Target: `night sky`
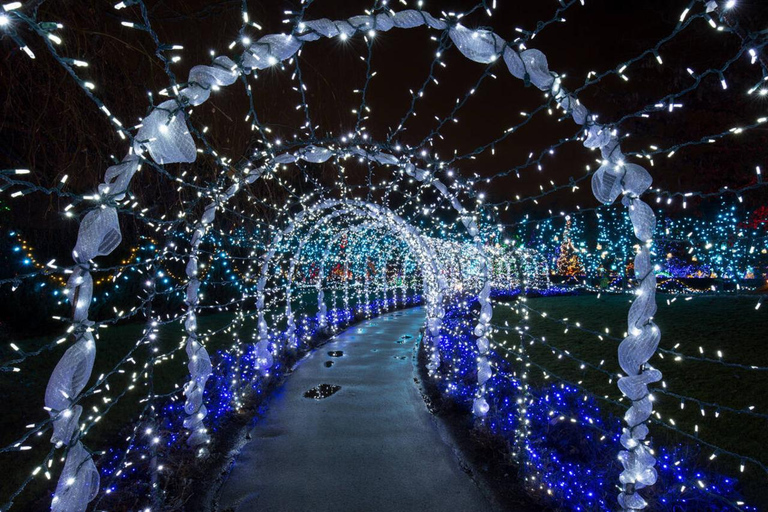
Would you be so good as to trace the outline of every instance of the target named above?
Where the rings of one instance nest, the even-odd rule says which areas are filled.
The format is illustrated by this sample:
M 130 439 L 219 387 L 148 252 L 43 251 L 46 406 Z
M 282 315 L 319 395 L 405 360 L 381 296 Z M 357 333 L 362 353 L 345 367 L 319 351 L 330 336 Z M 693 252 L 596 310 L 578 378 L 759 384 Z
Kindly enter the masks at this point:
M 446 225 L 465 242 L 473 230 L 430 185 L 408 180 L 396 165 L 377 167 L 332 159 L 325 163 L 272 167 L 223 206 L 218 193 L 247 166 L 260 167 L 267 157 L 316 143 L 334 143 L 357 127 L 382 151 L 397 152 L 396 147 L 425 164 L 450 163 L 436 175 L 451 185 L 465 207 L 495 224 L 506 225 L 505 238 L 521 224 L 555 217 L 561 230 L 566 217 L 597 208 L 588 177 L 599 165 L 600 153 L 583 147 L 583 131 L 537 88 L 511 76 L 502 60 L 486 65 L 467 60 L 440 32 L 423 27 L 305 43 L 297 57 L 243 77 L 195 109 L 190 121 L 197 148 L 215 148 L 216 155 L 201 152 L 192 164 L 169 164 L 159 169 L 146 162 L 130 184 L 131 199 L 117 204 L 122 241 L 118 249 L 97 260 L 105 299 L 92 308 L 88 319 L 113 318 L 128 293 L 150 298 L 128 314 L 175 315 L 177 310 L 196 311 L 197 285 L 203 280 L 207 310 L 240 307 L 262 299 L 254 268 L 266 260 L 268 313 L 282 296 L 287 257 L 268 262 L 276 250 L 285 256 L 307 225 L 273 238 L 303 208 L 327 197 L 361 198 L 390 207 L 432 237 Z M 472 10 L 461 22 L 466 27 L 492 30 L 509 42 L 524 37 L 527 47 L 541 50 L 567 90 L 574 91 L 600 124 L 613 126 L 622 137 L 622 150 L 652 173 L 654 190 L 643 197 L 664 216 L 707 216 L 720 203 L 723 187 L 738 189 L 757 183 L 756 165 L 767 171 L 768 123 L 741 134 L 727 132 L 768 116 L 768 81 L 765 95 L 745 93 L 761 78 L 761 70 L 743 50 L 764 40 L 744 42 L 697 19 L 670 41 L 688 4 L 701 13 L 701 1 L 665 0 L 559 0 L 500 1 L 491 16 L 473 0 L 425 0 L 422 8 L 440 18 Z M 0 196 L 0 234 L 18 230 L 26 253 L 63 267 L 71 264 L 80 218 L 90 209 L 104 208 L 103 197 L 85 199 L 102 181 L 106 169 L 125 155 L 130 146 L 77 83 L 53 57 L 40 36 L 21 24 L 0 30 L 0 169 L 31 169 L 26 178 L 46 190 L 14 198 L 5 189 Z M 211 64 L 212 54 L 236 57 L 263 35 L 291 31 L 303 6 L 297 0 L 246 1 L 250 20 L 260 24 L 241 33 L 243 0 L 146 0 L 152 31 L 130 26 L 144 23 L 139 6 L 116 11 L 115 0 L 68 2 L 30 0 L 23 5 L 25 15 L 62 24 L 60 55 L 90 63 L 76 72 L 126 128 L 136 126 L 163 98 L 158 92 L 176 82 L 185 82 L 193 65 Z M 302 19 L 347 19 L 375 6 L 373 0 L 315 0 Z M 751 32 L 768 28 L 768 0 L 737 0 L 729 13 L 729 24 Z M 31 329 L 44 328 L 42 286 L 19 292 L 8 310 Z M 638 278 L 642 292 L 656 285 L 646 257 L 652 248 L 642 247 L 636 268 L 616 259 L 626 272 L 618 287 Z M 171 295 L 163 306 L 154 304 L 158 273 L 149 251 L 162 255 L 162 277 L 193 285 Z M 652 329 L 654 293 L 636 294 L 632 328 Z M 12 235 L 0 238 L 0 280 L 13 275 L 20 255 Z M 320 232 L 330 240 L 326 247 L 348 255 L 349 234 L 343 230 Z M 764 186 L 743 195 L 745 211 L 768 204 Z M 491 332 L 487 293 L 481 293 L 478 337 Z M 74 288 L 79 272 L 69 287 L 76 314 L 92 301 L 80 294 L 90 283 Z M 460 349 L 455 358 L 477 369 L 486 352 Z M 651 239 L 635 216 L 635 239 L 615 241 L 629 247 Z M 207 229 L 202 261 L 210 263 L 206 279 L 197 263 L 200 235 Z M 4 31 L 14 30 L 37 56 L 33 61 Z M 246 119 L 251 101 L 266 138 L 251 129 L 252 119 Z M 234 306 L 228 285 L 242 282 L 243 299 Z M 417 255 L 434 263 L 432 278 L 443 271 L 434 251 Z M 213 224 L 199 219 L 212 202 L 219 210 Z M 350 208 L 338 225 L 346 229 L 360 221 Z M 452 328 L 458 339 L 470 340 L 462 318 Z M 395 11 L 415 6 L 415 0 L 388 0 Z M 635 366 L 621 369 L 631 375 L 645 369 L 650 353 Z M 441 307 L 443 288 L 425 287 Z M 193 315 L 188 313 L 187 341 L 194 343 Z M 597 231 L 582 223 L 591 249 Z M 484 230 L 476 245 L 499 241 Z M 166 44 L 167 67 L 157 52 L 157 44 Z M 311 138 L 302 127 L 308 117 L 316 134 Z M 317 194 L 302 204 L 295 198 L 314 190 Z M 378 248 L 388 248 L 389 238 L 372 239 Z M 259 333 L 263 351 L 268 351 L 267 334 Z M 377 260 L 387 271 L 392 255 Z M 143 275 L 129 281 L 127 267 Z M 478 195 L 467 194 L 462 188 L 467 182 Z M 401 229 L 392 233 L 415 244 Z M 405 129 L 391 135 L 405 116 Z M 645 345 L 658 332 L 646 330 Z M 652 161 L 635 157 L 657 152 Z M 74 202 L 72 219 L 63 214 Z M 600 279 L 612 275 L 605 264 Z M 429 210 L 440 200 L 444 210 Z M 768 64 L 768 54 L 754 57 Z M 470 370 L 456 373 L 474 379 Z M 104 239 L 115 241 L 114 229 Z M 400 190 L 389 188 L 395 178 Z M 412 98 L 423 87 L 424 97 Z
M 68 173 L 70 191 L 85 195 L 97 184 L 112 156 L 122 154 L 126 147 L 99 112 L 41 46 L 32 62 L 6 38 L 0 75 L 3 115 L 0 154 L 4 167 L 35 168 L 35 180 L 48 187 Z M 415 104 L 416 115 L 393 142 L 424 149 L 444 160 L 470 153 L 500 136 L 504 130 L 524 120 L 520 112 L 530 112 L 546 102 L 543 92 L 512 77 L 500 60 L 481 81 L 487 66 L 466 60 L 455 48 L 448 48 L 425 93 Z M 585 179 L 576 194 L 567 189 L 546 195 L 537 201 L 504 205 L 518 196 L 523 199 L 583 177 L 598 156 L 575 141 L 558 144 L 560 140 L 577 136 L 579 127 L 556 111 L 550 116 L 544 111 L 507 138 L 473 158 L 460 158 L 451 165 L 462 177 L 490 178 L 521 165 L 520 174 L 476 183 L 476 191 L 485 193 L 487 202 L 498 203 L 502 222 L 515 223 L 526 214 L 533 218 L 598 206 Z M 74 6 L 39 1 L 39 19 L 61 20 L 65 27 L 62 54 L 90 61 L 83 77 L 97 84 L 96 93 L 125 124 L 134 123 L 149 111 L 148 91 L 157 91 L 171 84 L 148 33 L 120 25 L 125 20 L 140 22 L 132 10 L 116 11 L 110 1 Z M 527 47 L 541 49 L 548 57 L 550 69 L 566 76 L 564 84 L 570 91 L 581 87 L 590 71 L 602 73 L 640 55 L 672 32 L 687 2 L 662 0 L 637 2 L 589 0 L 586 6 L 574 5 L 561 13 L 566 20 L 545 26 Z M 740 49 L 736 37 L 717 33 L 700 20 L 660 49 L 663 65 L 650 53 L 625 70 L 628 82 L 613 74 L 579 92 L 580 100 L 605 123 L 613 123 L 693 84 L 686 67 L 698 72 L 720 67 Z M 617 129 L 630 138 L 624 144 L 625 152 L 647 150 L 651 144 L 664 149 L 755 120 L 768 104 L 744 93 L 760 76 L 744 55 L 724 73 L 730 87 L 723 91 L 718 76 L 711 76 L 680 99 L 681 109 L 622 120 Z M 372 79 L 365 99 L 371 115 L 364 124 L 374 140 L 383 141 L 409 109 L 412 93 L 425 83 L 438 43 L 435 32 L 420 28 L 377 33 L 372 46 Z M 349 41 L 321 40 L 305 45 L 299 59 L 312 121 L 319 137 L 336 137 L 353 129 L 364 82 L 368 48 L 361 37 Z M 169 1 L 148 2 L 150 23 L 163 43 L 184 45 L 180 61 L 170 67 L 181 82 L 192 65 L 210 62 L 210 51 L 232 56 L 243 50 L 241 44 L 229 51 L 241 25 L 241 2 Z M 767 138 L 765 128 L 710 144 L 681 149 L 673 158 L 657 157 L 653 169 L 654 185 L 671 192 L 711 191 L 752 182 Z M 239 85 L 217 94 L 194 114 L 195 121 L 210 128 L 208 139 L 219 152 L 237 160 L 259 145 L 243 120 L 249 100 Z M 273 139 L 292 140 L 304 120 L 290 67 L 260 71 L 253 95 L 260 122 L 272 128 Z M 537 28 L 537 23 L 555 18 L 559 2 L 501 2 L 490 19 L 481 8 L 461 21 L 465 26 L 490 28 L 508 41 Z M 65 200 L 40 200 L 15 204 L 19 217 L 34 225 L 44 224 L 39 244 L 56 244 L 60 230 L 73 233 L 73 223 L 59 219 Z M 298 2 L 248 2 L 249 15 L 263 30 L 248 29 L 251 39 L 288 30 L 286 11 L 298 12 Z M 136 192 L 147 204 L 166 212 L 184 198 L 149 172 Z M 318 0 L 307 9 L 304 19 L 340 19 L 362 13 L 372 2 Z M 743 0 L 732 12 L 740 24 L 755 29 L 766 23 L 766 3 Z M 419 144 L 461 97 L 477 85 L 477 91 L 457 113 L 458 123 L 449 122 L 431 144 Z M 472 10 L 474 1 L 426 2 L 423 9 L 437 14 Z M 203 181 L 214 180 L 216 170 L 202 161 L 191 169 Z M 554 145 L 559 146 L 542 160 L 542 170 L 525 162 Z M 338 179 L 335 168 L 321 172 L 323 182 L 330 184 Z M 347 175 L 351 183 L 364 184 L 365 169 Z M 745 198 L 757 204 L 765 198 L 759 192 Z M 680 209 L 680 200 L 667 207 L 672 214 Z M 26 34 L 31 46 L 40 45 L 36 37 Z

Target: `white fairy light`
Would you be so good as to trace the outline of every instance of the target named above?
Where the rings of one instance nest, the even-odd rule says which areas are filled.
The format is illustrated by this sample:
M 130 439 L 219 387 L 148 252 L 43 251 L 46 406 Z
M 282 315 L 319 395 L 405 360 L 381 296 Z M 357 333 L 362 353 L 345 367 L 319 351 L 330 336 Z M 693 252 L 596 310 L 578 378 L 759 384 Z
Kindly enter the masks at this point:
M 371 212 L 374 210 L 381 215 L 385 210 L 379 210 L 374 206 L 366 205 L 364 201 L 355 204 L 335 205 L 336 211 L 343 212 L 344 218 L 353 218 L 367 228 L 384 230 L 390 229 L 403 239 L 409 248 L 419 247 L 419 249 L 413 249 L 417 253 L 421 251 L 447 268 L 451 268 L 451 261 L 441 261 L 447 258 L 436 254 L 444 251 L 435 251 L 433 247 L 428 247 L 432 244 L 449 253 L 456 254 L 455 261 L 466 261 L 460 253 L 474 251 L 473 254 L 477 261 L 484 262 L 475 270 L 478 276 L 485 274 L 485 283 L 493 278 L 488 276 L 494 273 L 493 268 L 488 268 L 481 253 L 490 251 L 482 238 L 485 234 L 479 232 L 478 225 L 482 216 L 478 212 L 466 212 L 453 194 L 458 194 L 458 191 L 469 190 L 468 194 L 478 202 L 485 202 L 485 193 L 474 194 L 471 189 L 463 189 L 464 185 L 458 181 L 449 188 L 435 178 L 438 174 L 435 171 L 444 170 L 442 164 L 432 166 L 431 163 L 423 169 L 406 160 L 416 156 L 416 150 L 406 145 L 406 151 L 398 144 L 395 149 L 397 155 L 392 155 L 377 150 L 367 153 L 361 146 L 352 145 L 359 141 L 368 141 L 375 138 L 368 135 L 363 126 L 355 127 L 354 131 L 338 139 L 331 137 L 332 141 L 327 147 L 316 146 L 312 151 L 327 151 L 333 155 L 322 162 L 329 161 L 342 168 L 344 160 L 350 158 L 364 163 L 379 162 L 377 158 L 387 162 L 387 164 L 395 167 L 403 176 L 402 183 L 399 184 L 403 188 L 409 184 L 438 192 L 434 192 L 450 203 L 460 217 L 460 220 L 469 235 L 469 238 L 475 241 L 456 245 L 413 232 L 406 225 L 407 219 L 400 223 L 395 216 L 399 215 L 396 212 L 391 212 L 393 218 L 385 214 L 386 220 L 375 220 L 373 213 L 360 214 L 359 212 L 352 212 L 353 209 L 362 209 L 364 211 L 369 208 Z M 163 110 L 154 110 L 139 127 L 140 134 L 142 130 L 149 135 L 145 140 L 143 149 L 137 146 L 131 149 L 144 158 L 152 158 L 160 164 L 182 162 L 185 155 L 175 154 L 170 156 L 162 153 L 169 150 L 161 145 L 168 144 L 173 148 L 171 151 L 178 149 L 176 146 L 179 146 L 176 132 L 183 132 L 187 129 L 184 113 L 173 115 L 178 117 L 169 117 Z M 205 263 L 197 261 L 200 255 L 200 238 L 215 233 L 214 220 L 217 213 L 236 192 L 241 184 L 253 184 L 246 178 L 235 178 L 228 184 L 236 187 L 230 195 L 229 189 L 223 195 L 217 187 L 212 187 L 212 200 L 199 220 L 191 219 L 192 233 L 197 234 L 198 227 L 201 231 L 197 241 L 192 243 L 192 250 L 188 253 L 186 279 L 182 278 L 186 284 L 199 284 L 201 280 L 201 272 L 198 271 L 205 268 Z M 208 357 L 203 345 L 205 334 L 200 333 L 195 323 L 197 319 L 197 312 L 201 306 L 198 302 L 204 295 L 196 290 L 192 291 L 188 287 L 184 295 L 187 305 L 185 318 L 185 324 L 188 322 L 188 325 L 184 325 L 187 338 L 185 341 L 188 352 L 192 352 L 189 358 L 191 363 L 198 363 L 205 360 Z M 276 182 L 287 188 L 286 182 L 281 181 L 281 173 L 290 168 L 290 165 L 303 162 L 317 163 L 311 159 L 312 152 L 303 152 L 307 150 L 307 146 L 301 146 L 300 149 L 278 155 L 272 155 L 273 145 L 256 156 L 265 160 L 285 159 L 285 161 L 280 160 L 281 164 L 270 164 L 270 169 L 260 169 L 258 175 L 254 180 L 263 177 Z M 285 53 L 279 53 L 268 45 L 252 47 L 250 38 L 244 37 L 241 42 L 254 53 L 253 66 L 249 66 L 251 69 L 262 69 L 266 62 L 270 67 L 284 62 L 290 62 L 300 49 L 288 47 Z M 488 33 L 478 30 L 472 31 L 469 39 L 472 41 L 465 46 L 456 46 L 469 58 L 478 62 L 491 63 L 499 57 L 495 48 L 491 49 L 485 39 Z M 630 186 L 622 186 L 619 191 L 629 203 L 630 216 L 637 232 L 638 226 L 643 229 L 649 228 L 645 225 L 648 222 L 640 217 L 640 212 L 643 212 L 643 204 L 639 197 L 642 192 Z M 188 429 L 192 436 L 196 436 L 196 446 L 204 446 L 210 443 L 206 428 L 203 423 L 207 415 L 200 409 L 195 409 L 187 419 L 200 421 L 191 424 Z M 552 94 L 558 101 L 563 97 L 554 95 L 561 93 L 561 84 L 558 76 L 550 85 L 549 80 L 553 77 L 547 68 L 546 72 L 531 73 L 532 76 L 529 77 L 534 85 Z M 84 286 L 83 283 L 90 279 L 89 269 L 96 266 L 92 262 L 92 257 L 78 256 L 80 254 L 92 256 L 86 252 L 75 251 L 75 258 L 84 259 L 85 261 L 80 262 L 81 268 L 75 272 L 83 272 L 74 279 L 72 289 L 66 289 L 67 295 L 73 295 L 74 291 Z M 90 196 L 94 201 L 102 201 L 103 198 L 105 204 L 101 204 L 100 210 L 111 215 L 115 211 L 107 200 L 112 194 L 125 193 L 127 183 L 122 190 L 106 180 L 99 189 L 99 194 Z M 613 157 L 604 158 L 603 164 L 612 172 L 604 183 L 616 178 L 613 178 L 614 175 L 621 175 L 623 177 L 625 173 L 631 176 L 633 172 L 637 173 L 641 171 L 624 169 L 628 165 L 623 159 L 614 159 Z M 628 331 L 635 337 L 645 332 L 650 332 L 655 335 L 658 334 L 658 328 L 652 323 L 652 315 L 642 316 L 640 323 L 629 324 Z M 475 277 L 471 283 L 465 283 L 461 279 L 448 283 L 448 287 L 456 290 L 472 289 L 476 292 L 482 289 L 483 277 Z M 442 213 L 434 203 L 431 202 L 425 205 L 418 204 L 423 198 L 414 194 L 413 206 L 416 212 L 421 211 L 426 216 L 433 214 L 436 216 Z M 196 395 L 193 388 L 195 379 L 206 379 L 206 372 L 211 370 L 201 369 L 200 371 L 192 370 L 189 388 L 184 390 L 190 404 L 193 400 L 190 398 Z M 438 316 L 435 310 L 438 303 L 433 293 L 436 290 L 443 289 L 435 283 L 428 284 L 431 289 L 427 308 L 430 309 L 428 318 L 436 319 Z M 648 450 L 648 453 L 652 453 L 642 438 L 629 437 L 625 442 L 625 448 L 629 450 Z M 481 335 L 490 330 L 491 313 L 483 311 L 478 316 L 477 328 Z M 475 411 L 480 417 L 489 410 L 489 405 L 484 403 L 482 383 L 479 383 L 479 394 L 475 398 Z M 650 237 L 638 236 L 637 258 L 646 256 L 650 248 Z M 626 468 L 626 475 L 635 482 L 644 479 L 643 468 L 634 467 Z M 189 87 L 177 88 L 167 88 L 167 95 L 171 97 L 188 97 L 186 95 L 192 95 Z M 648 297 L 653 295 L 653 288 L 648 289 L 639 287 L 635 293 L 635 301 L 649 300 Z M 596 140 L 591 142 L 593 148 L 604 149 L 609 143 L 599 143 L 601 134 L 598 133 L 587 133 L 589 141 L 589 136 Z M 226 77 L 221 84 L 212 79 L 205 89 L 216 90 L 229 84 L 228 81 L 230 77 Z M 439 272 L 422 261 L 423 270 L 425 273 L 431 272 L 429 278 L 425 277 L 425 280 L 429 279 L 435 281 Z M 269 336 L 270 323 L 260 318 L 257 323 L 259 330 L 264 330 L 265 336 Z M 349 304 L 350 283 L 344 278 L 343 292 L 344 292 L 344 304 Z M 344 228 L 334 231 L 329 229 L 326 233 L 330 236 L 344 233 L 352 238 L 351 229 Z M 398 190 L 398 182 L 385 183 L 379 186 L 388 192 Z M 456 30 L 447 27 L 440 28 L 441 19 L 431 23 L 437 25 L 436 30 L 446 30 L 449 35 L 456 37 Z M 296 203 L 301 204 L 305 211 L 311 211 L 313 207 L 308 206 L 320 204 L 314 201 L 304 200 Z M 265 372 L 269 370 L 268 358 L 266 352 L 270 352 L 269 348 L 263 350 L 259 358 L 266 365 Z M 397 300 L 396 291 L 387 288 L 388 285 L 385 279 L 381 288 L 385 297 L 388 292 L 395 296 L 395 301 Z M 683 106 L 678 103 L 669 102 L 662 108 L 668 109 L 670 113 Z M 221 163 L 226 168 L 232 160 L 216 154 L 216 161 Z M 437 160 L 437 151 L 430 149 L 428 153 L 426 149 L 420 151 L 422 157 L 430 157 L 430 154 Z M 241 71 L 233 62 L 231 69 L 233 83 Z M 286 141 L 294 141 L 302 139 L 297 134 L 280 134 L 287 138 Z M 366 115 L 367 107 L 364 102 L 362 107 L 352 111 L 359 113 L 361 117 Z M 193 161 L 198 153 L 204 152 L 199 148 L 193 148 L 189 156 Z M 266 295 L 275 292 L 265 285 L 260 287 L 260 291 Z M 270 302 L 265 298 L 264 303 L 256 309 L 263 311 L 270 307 Z M 564 107 L 561 109 L 572 114 L 575 104 L 569 100 L 569 107 Z M 131 163 L 131 177 L 128 177 L 129 182 L 134 172 L 138 171 L 138 162 Z M 256 122 L 250 118 L 250 113 L 245 119 L 247 123 L 251 123 L 251 129 L 256 130 Z M 270 247 L 277 250 L 282 248 L 283 240 L 276 241 Z M 280 210 L 280 215 L 284 215 L 286 219 L 289 219 L 288 205 L 285 205 L 284 210 Z M 156 286 L 153 277 L 145 281 L 147 288 Z M 249 267 L 249 275 L 262 275 L 255 268 Z M 344 146 L 344 151 L 349 151 L 346 155 L 338 154 L 338 148 L 333 146 Z M 87 340 L 84 345 L 92 349 L 96 347 L 92 340 Z M 347 34 L 336 29 L 340 39 L 345 40 L 347 38 Z M 491 301 L 486 298 L 481 299 L 481 306 L 491 305 Z M 95 87 L 91 82 L 82 82 L 86 88 L 93 90 Z M 303 34 L 308 25 L 303 22 L 298 26 Z M 188 212 L 178 211 L 177 218 L 185 218 Z M 274 146 L 279 147 L 283 142 L 279 138 L 274 140 Z M 623 74 L 627 66 L 621 66 L 619 73 L 625 80 L 626 78 Z M 247 12 L 242 13 L 244 23 L 249 23 Z M 448 177 L 454 177 L 454 171 L 449 168 L 446 173 Z M 269 226 L 269 230 L 273 233 L 279 232 L 279 229 L 273 226 Z M 374 37 L 375 31 L 372 28 L 368 32 L 368 37 Z M 478 364 L 487 362 L 484 357 L 478 357 Z M 301 36 L 295 36 L 295 38 L 307 43 L 311 39 L 301 39 Z M 274 255 L 268 253 L 269 257 L 263 257 L 269 263 Z M 151 119 L 152 114 L 162 118 L 160 123 L 156 119 Z M 614 195 L 610 187 L 605 193 L 608 196 Z M 684 20 L 688 14 L 687 9 L 679 19 Z M 450 115 L 447 119 L 457 122 L 458 118 Z M 186 184 L 179 178 L 179 190 Z M 345 261 L 344 274 L 347 275 L 348 262 Z M 396 13 L 385 13 L 384 16 L 395 17 Z M 268 267 L 263 275 L 270 275 L 271 270 Z M 304 107 L 304 103 L 297 105 L 297 111 Z M 172 134 L 168 123 L 174 122 Z M 676 151 L 666 151 L 670 158 Z M 153 334 L 147 336 L 148 339 L 155 339 L 156 336 Z M 126 6 L 122 3 L 115 7 L 119 9 Z M 660 56 L 656 56 L 660 65 L 663 63 Z M 251 260 L 257 259 L 255 253 L 251 254 Z M 529 118 L 535 114 L 524 114 L 524 117 Z M 68 206 L 64 213 L 71 215 Z M 412 93 L 415 98 L 423 93 Z M 616 138 L 615 134 L 610 135 L 611 141 Z M 642 369 L 646 362 L 641 362 L 639 366 Z M 228 67 L 228 61 L 224 61 L 224 68 Z M 724 77 L 722 80 L 724 90 L 726 88 Z M 58 495 L 54 497 L 55 502 L 61 498 Z M 376 186 L 371 184 L 370 189 L 374 191 Z M 354 153 L 354 151 L 363 151 L 365 154 Z M 131 203 L 130 195 L 125 204 Z M 125 137 L 122 131 L 117 131 L 122 137 Z M 524 413 L 526 409 L 524 405 L 520 410 Z M 734 130 L 734 133 L 740 133 L 741 129 Z M 555 187 L 555 183 L 550 181 L 550 186 Z M 607 327 L 604 330 L 606 334 L 610 333 Z M 87 304 L 85 310 L 85 318 L 87 318 Z M 80 393 L 77 391 L 72 394 L 73 397 Z M 170 58 L 175 62 L 178 56 Z M 247 198 L 243 200 L 250 202 L 252 198 Z M 188 265 L 194 262 L 194 269 Z M 286 321 L 290 315 L 288 313 L 285 314 Z M 569 421 L 576 422 L 578 420 L 570 418 Z M 352 188 L 344 188 L 344 193 Z M 671 202 L 671 197 L 667 198 L 667 203 Z M 459 206 L 451 202 L 455 199 Z M 320 293 L 321 293 L 323 284 L 320 283 Z M 108 109 L 104 114 L 110 116 Z M 207 127 L 202 130 L 203 133 L 207 132 Z M 757 168 L 757 175 L 760 175 L 759 167 Z M 71 411 L 67 408 L 66 413 L 71 414 Z M 548 153 L 553 154 L 553 150 L 551 148 Z M 422 260 L 429 260 L 422 255 Z M 583 370 L 585 366 L 582 362 L 581 369 Z M 55 42 L 49 33 L 48 37 Z M 286 144 L 287 147 L 292 147 L 288 142 Z M 171 107 L 175 109 L 175 101 Z M 539 170 L 543 169 L 541 165 L 538 166 Z M 446 192 L 439 188 L 438 183 Z M 333 36 L 325 36 L 325 37 L 335 37 L 335 32 Z M 307 126 L 311 126 L 308 119 Z M 495 147 L 491 152 L 495 154 Z M 249 265 L 253 265 L 253 261 L 249 262 Z M 67 178 L 62 179 L 63 184 Z M 581 327 L 577 321 L 576 326 Z M 555 115 L 559 110 L 554 110 Z M 342 169 L 339 174 L 344 174 Z M 574 192 L 578 187 L 573 187 Z M 656 200 L 661 201 L 661 196 Z M 758 309 L 760 304 L 757 305 L 755 309 Z M 726 6 L 728 9 L 734 6 Z M 337 290 L 334 290 L 334 298 Z M 290 307 L 290 299 L 287 306 Z M 695 425 L 698 433 L 698 425 Z M 764 90 L 759 91 L 762 95 Z M 269 132 L 268 128 L 263 131 Z M 460 18 L 461 14 L 455 17 Z M 682 202 L 685 208 L 686 203 Z M 290 235 L 287 233 L 285 234 L 286 237 Z M 565 330 L 568 333 L 568 326 Z M 565 421 L 565 417 L 562 418 L 562 421 Z M 136 204 L 130 208 L 135 208 Z M 119 224 L 117 230 L 119 234 Z M 634 365 L 637 361 L 632 361 Z M 93 411 L 98 414 L 98 410 Z M 551 493 L 551 489 L 546 490 Z M 129 152 L 130 157 L 133 153 Z M 161 274 L 157 276 L 162 278 Z M 632 352 L 631 346 L 629 352 Z M 487 367 L 490 368 L 490 362 Z M 470 94 L 474 93 L 473 89 Z M 383 28 L 379 30 L 387 30 Z M 96 254 L 96 256 L 104 254 Z M 122 316 L 122 312 L 118 316 Z M 66 481 L 70 485 L 69 480 Z M 148 220 L 147 225 L 150 225 Z M 200 103 L 204 102 L 204 99 Z

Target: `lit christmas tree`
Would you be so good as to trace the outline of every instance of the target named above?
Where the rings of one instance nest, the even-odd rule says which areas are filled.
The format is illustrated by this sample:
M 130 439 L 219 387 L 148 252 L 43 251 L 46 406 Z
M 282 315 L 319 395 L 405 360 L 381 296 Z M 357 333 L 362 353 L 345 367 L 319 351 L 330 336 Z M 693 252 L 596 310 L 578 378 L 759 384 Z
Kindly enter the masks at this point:
M 575 276 L 584 274 L 584 269 L 580 258 L 572 242 L 570 233 L 571 229 L 571 219 L 569 215 L 566 219 L 566 223 L 563 234 L 563 239 L 560 248 L 559 255 L 557 261 L 557 273 L 564 276 Z

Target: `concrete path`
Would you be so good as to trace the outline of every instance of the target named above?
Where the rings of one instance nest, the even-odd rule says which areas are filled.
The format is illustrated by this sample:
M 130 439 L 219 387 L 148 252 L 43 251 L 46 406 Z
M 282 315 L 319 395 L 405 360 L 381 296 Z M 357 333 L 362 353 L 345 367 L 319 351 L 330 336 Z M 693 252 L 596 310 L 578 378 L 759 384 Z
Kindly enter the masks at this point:
M 252 439 L 243 448 L 223 486 L 219 501 L 218 511 L 301 512 L 354 512 L 397 511 L 480 512 L 493 509 L 469 476 L 462 471 L 450 446 L 444 442 L 414 382 L 412 359 L 413 345 L 424 319 L 423 308 L 412 308 L 361 323 L 349 329 L 302 361 L 269 403 L 266 415 L 251 432 Z M 337 392 L 323 399 L 305 398 L 305 392 L 321 384 L 342 386 Z M 328 355 L 335 351 L 344 352 L 339 358 Z

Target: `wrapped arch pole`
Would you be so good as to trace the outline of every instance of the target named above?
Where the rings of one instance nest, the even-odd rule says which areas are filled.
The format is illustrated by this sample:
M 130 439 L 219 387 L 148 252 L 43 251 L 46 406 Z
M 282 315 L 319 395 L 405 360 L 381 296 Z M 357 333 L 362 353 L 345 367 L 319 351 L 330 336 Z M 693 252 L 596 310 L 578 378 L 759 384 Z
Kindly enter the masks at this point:
M 56 512 L 83 511 L 99 490 L 99 475 L 91 456 L 79 438 L 79 423 L 82 407 L 77 402 L 91 375 L 96 355 L 96 345 L 88 315 L 93 292 L 93 279 L 90 272 L 91 262 L 95 257 L 110 255 L 123 239 L 114 202 L 124 199 L 131 181 L 147 154 L 158 164 L 192 162 L 196 156 L 195 145 L 186 123 L 186 119 L 181 102 L 197 105 L 206 100 L 213 85 L 228 85 L 234 82 L 236 75 L 233 62 L 225 57 L 218 57 L 212 66 L 197 66 L 190 71 L 190 85 L 181 92 L 179 100 L 173 99 L 162 103 L 147 116 L 135 137 L 131 150 L 122 162 L 107 169 L 104 180 L 97 188 L 103 203 L 85 215 L 81 221 L 75 246 L 72 252 L 74 263 L 65 292 L 72 306 L 72 326 L 70 330 L 76 341 L 64 354 L 52 373 L 46 388 L 45 404 L 53 423 L 52 444 L 67 447 L 66 460 L 51 503 L 51 509 Z M 192 283 L 187 298 L 196 297 L 196 286 Z M 193 327 L 193 316 L 186 321 Z
M 619 389 L 633 402 L 624 418 L 627 425 L 621 436 L 621 444 L 626 449 L 620 452 L 619 459 L 624 469 L 620 476 L 622 487 L 618 500 L 623 510 L 642 510 L 648 504 L 637 491 L 656 483 L 655 459 L 645 441 L 648 431 L 647 422 L 653 410 L 648 385 L 661 379 L 661 373 L 648 364 L 660 342 L 660 331 L 652 319 L 656 309 L 655 301 L 656 281 L 650 258 L 650 246 L 655 226 L 655 217 L 651 208 L 639 197 L 651 187 L 652 180 L 648 172 L 641 166 L 626 162 L 615 130 L 610 127 L 597 124 L 584 106 L 563 88 L 557 74 L 550 71 L 544 53 L 534 49 L 528 49 L 518 52 L 491 31 L 467 29 L 458 25 L 450 28 L 449 35 L 458 48 L 467 58 L 479 62 L 491 62 L 501 56 L 512 75 L 525 81 L 550 94 L 562 109 L 569 113 L 577 124 L 585 126 L 585 147 L 600 150 L 603 162 L 592 178 L 593 193 L 600 202 L 610 204 L 623 194 L 622 204 L 628 208 L 635 236 L 642 246 L 635 259 L 635 268 L 639 283 L 628 317 L 628 335 L 619 346 L 619 364 L 627 375 L 619 379 Z

